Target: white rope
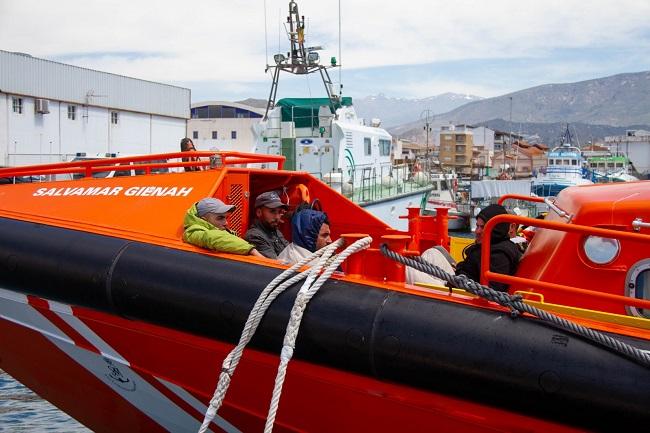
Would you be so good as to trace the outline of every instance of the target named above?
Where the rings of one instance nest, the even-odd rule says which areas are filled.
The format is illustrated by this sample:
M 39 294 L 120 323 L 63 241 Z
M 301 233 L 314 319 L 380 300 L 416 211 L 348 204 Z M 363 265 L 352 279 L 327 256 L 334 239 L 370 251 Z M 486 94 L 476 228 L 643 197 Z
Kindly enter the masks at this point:
M 325 248 L 318 250 L 286 270 L 269 283 L 259 296 L 249 315 L 238 344 L 226 357 L 223 361 L 218 383 L 205 415 L 204 420 L 198 432 L 205 433 L 223 402 L 233 374 L 241 358 L 244 349 L 254 335 L 258 326 L 271 303 L 286 289 L 310 274 L 311 270 L 304 271 L 288 279 L 278 286 L 278 284 L 302 267 L 313 260 L 328 253 L 328 258 L 338 248 L 343 245 L 343 239 L 339 239 Z
M 329 264 L 325 270 L 312 285 L 311 283 L 324 265 L 332 252 L 325 252 L 316 266 L 309 271 L 309 276 L 299 291 L 293 306 L 289 322 L 286 331 L 273 393 L 265 426 L 264 432 L 268 433 L 272 432 L 277 412 L 288 365 L 293 355 L 296 340 L 303 315 L 308 303 L 326 281 L 330 278 L 332 274 L 345 259 L 352 254 L 369 247 L 372 241 L 372 237 L 366 237 L 355 242 L 348 247 Z

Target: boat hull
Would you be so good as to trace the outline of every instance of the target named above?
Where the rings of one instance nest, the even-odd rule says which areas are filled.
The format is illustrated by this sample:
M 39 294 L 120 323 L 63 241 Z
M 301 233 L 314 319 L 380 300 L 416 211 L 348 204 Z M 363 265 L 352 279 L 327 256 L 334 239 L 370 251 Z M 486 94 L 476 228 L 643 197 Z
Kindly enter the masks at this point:
M 262 288 L 279 273 L 278 269 L 78 231 L 0 218 L 0 245 L 4 254 L 3 266 L 11 271 L 0 273 L 0 359 L 0 367 L 96 431 L 195 431 L 214 387 L 222 360 L 238 339 L 249 311 Z M 425 431 L 433 424 L 446 431 L 514 430 L 524 425 L 531 431 L 570 430 L 566 425 L 595 428 L 614 414 L 632 423 L 648 422 L 650 414 L 645 404 L 650 396 L 650 374 L 640 366 L 571 335 L 547 327 L 525 317 L 514 320 L 504 311 L 400 293 L 339 280 L 327 282 L 306 311 L 278 414 L 276 431 Z M 227 431 L 261 431 L 268 405 L 284 331 L 297 286 L 292 288 L 273 303 L 244 357 L 220 415 Z M 634 340 L 635 345 L 650 350 L 650 343 Z

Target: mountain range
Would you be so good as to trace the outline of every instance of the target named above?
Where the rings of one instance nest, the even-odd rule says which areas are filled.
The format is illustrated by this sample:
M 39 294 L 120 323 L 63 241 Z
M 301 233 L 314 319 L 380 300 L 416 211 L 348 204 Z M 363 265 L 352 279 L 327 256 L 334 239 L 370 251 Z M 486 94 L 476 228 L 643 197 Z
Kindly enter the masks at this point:
M 650 121 L 650 71 L 621 74 L 612 76 L 573 83 L 542 85 L 504 95 L 471 102 L 435 117 L 433 125 L 453 124 L 487 125 L 493 129 L 538 135 L 543 142 L 553 144 L 568 122 L 575 127 L 582 141 L 598 141 L 608 135 L 620 135 L 627 129 L 649 129 Z M 423 141 L 423 120 L 415 119 L 413 121 L 388 129 L 393 135 L 418 141 Z
M 353 99 L 358 116 L 368 120 L 375 118 L 381 119 L 383 125 L 393 136 L 424 142 L 425 110 L 430 110 L 430 123 L 433 127 L 452 123 L 457 124 L 486 125 L 492 129 L 517 132 L 527 135 L 537 135 L 541 142 L 553 145 L 569 122 L 581 142 L 600 141 L 607 135 L 622 135 L 626 129 L 650 129 L 650 71 L 627 73 L 572 83 L 546 84 L 491 98 L 482 98 L 478 96 L 447 93 L 419 99 L 393 98 L 382 94 Z M 249 99 L 241 102 L 264 108 L 267 101 Z
M 359 116 L 365 119 L 380 118 L 383 127 L 388 128 L 409 122 L 420 118 L 425 119 L 427 115 L 425 110 L 429 110 L 429 118 L 437 114 L 447 112 L 468 103 L 481 100 L 482 98 L 478 96 L 453 93 L 445 93 L 438 95 L 419 99 L 397 98 L 387 97 L 383 94 L 361 98 L 355 98 L 353 101 L 355 109 Z

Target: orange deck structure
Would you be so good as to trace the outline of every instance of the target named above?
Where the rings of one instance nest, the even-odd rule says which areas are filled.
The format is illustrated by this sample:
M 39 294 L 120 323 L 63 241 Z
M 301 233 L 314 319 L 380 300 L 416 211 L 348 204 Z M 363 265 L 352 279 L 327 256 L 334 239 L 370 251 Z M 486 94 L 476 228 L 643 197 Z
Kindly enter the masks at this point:
M 241 236 L 252 221 L 254 197 L 263 192 L 277 189 L 292 211 L 302 200 L 318 201 L 331 221 L 332 237 L 352 240 L 370 235 L 372 246 L 349 257 L 309 305 L 297 344 L 296 361 L 290 366 L 275 431 L 428 431 L 433 427 L 446 431 L 577 431 L 602 427 L 603 420 L 618 414 L 629 423 L 649 421 L 650 373 L 647 367 L 570 333 L 548 327 L 529 315 L 512 319 L 508 309 L 458 289 L 404 283 L 404 266 L 381 255 L 380 244 L 410 257 L 438 244 L 450 250 L 446 210 L 439 209 L 436 217 L 420 215 L 419 208 L 402 210 L 410 229 L 403 233 L 390 227 L 307 173 L 282 171 L 283 158 L 227 152 L 196 152 L 197 161 L 181 162 L 186 152 L 0 169 L 0 177 L 18 183 L 0 186 L 0 305 L 0 367 L 96 431 L 197 431 L 213 390 L 222 360 L 236 343 L 250 309 L 261 289 L 287 267 L 276 261 L 209 251 L 182 242 L 182 221 L 186 210 L 203 197 L 216 197 L 237 207 L 229 217 L 229 226 Z M 650 182 L 570 187 L 560 193 L 544 221 L 503 214 L 487 222 L 482 262 L 489 261 L 489 230 L 502 221 L 538 227 L 515 276 L 493 274 L 483 267 L 482 282 L 491 280 L 509 283 L 511 293 L 522 293 L 526 302 L 593 330 L 605 332 L 646 351 L 650 346 Z M 290 297 L 283 294 L 267 313 L 218 416 L 212 427 L 216 431 L 262 431 Z M 143 175 L 100 178 L 92 174 L 123 171 L 136 165 Z M 592 260 L 603 255 L 612 257 L 601 264 Z M 44 358 L 51 364 L 47 370 L 38 367 Z M 290 241 L 288 220 L 281 228 Z M 199 171 L 183 171 L 188 166 L 203 168 Z

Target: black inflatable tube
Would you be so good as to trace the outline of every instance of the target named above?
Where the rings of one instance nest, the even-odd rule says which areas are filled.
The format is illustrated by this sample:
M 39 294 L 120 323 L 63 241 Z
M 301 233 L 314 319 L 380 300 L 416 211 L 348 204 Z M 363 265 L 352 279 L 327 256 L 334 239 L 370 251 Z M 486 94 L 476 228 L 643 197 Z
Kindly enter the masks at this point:
M 296 356 L 301 359 L 540 417 L 601 430 L 614 416 L 618 427 L 650 421 L 650 371 L 605 349 L 531 319 L 512 319 L 506 314 L 333 280 L 326 283 L 307 309 L 297 341 Z M 249 312 L 260 292 L 280 271 L 276 269 L 121 239 L 4 218 L 0 218 L 0 287 L 160 325 L 233 343 L 237 341 Z M 267 313 L 251 345 L 278 354 L 297 287 L 293 287 L 278 298 Z M 628 342 L 646 350 L 650 348 L 648 342 L 626 338 Z

